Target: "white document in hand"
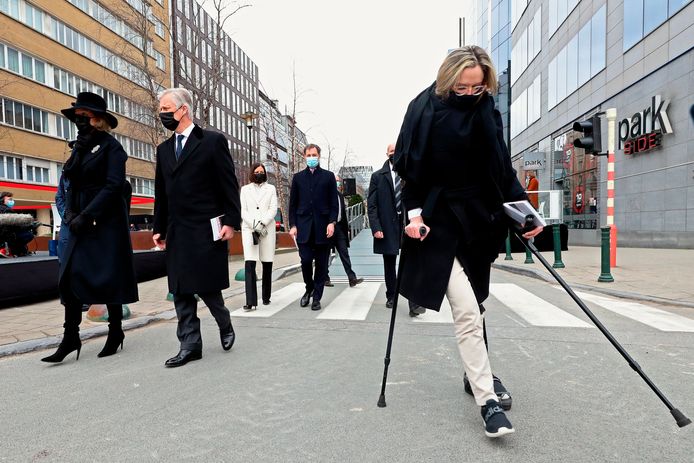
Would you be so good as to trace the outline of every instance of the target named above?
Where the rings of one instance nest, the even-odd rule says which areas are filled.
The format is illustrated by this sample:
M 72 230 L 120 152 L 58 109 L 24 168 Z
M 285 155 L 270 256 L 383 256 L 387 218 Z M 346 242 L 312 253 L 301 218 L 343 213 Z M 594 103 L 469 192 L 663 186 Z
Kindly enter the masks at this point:
M 221 230 L 222 226 L 221 219 L 224 215 L 221 215 L 210 219 L 211 229 L 212 229 L 213 241 L 217 241 L 221 239 Z
M 536 227 L 541 226 L 543 227 L 547 225 L 545 221 L 527 200 L 523 200 L 519 201 L 509 202 L 503 204 L 506 215 L 507 215 L 516 222 L 522 225 L 525 225 L 525 218 L 529 215 L 533 216 L 533 223 Z

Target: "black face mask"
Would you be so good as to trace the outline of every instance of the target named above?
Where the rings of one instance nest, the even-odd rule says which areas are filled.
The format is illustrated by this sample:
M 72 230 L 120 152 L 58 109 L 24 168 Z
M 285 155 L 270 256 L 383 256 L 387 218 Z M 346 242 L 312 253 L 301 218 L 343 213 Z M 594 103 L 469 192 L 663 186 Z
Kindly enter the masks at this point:
M 180 121 L 176 120 L 174 117 L 175 110 L 171 112 L 162 112 L 159 114 L 161 122 L 166 129 L 173 131 L 178 127 Z
M 74 122 L 78 130 L 78 133 L 82 134 L 91 132 L 93 128 L 90 123 L 90 117 L 83 115 L 74 115 Z
M 265 173 L 255 173 L 254 175 L 254 179 L 255 183 L 260 184 L 266 181 L 267 177 Z
M 480 95 L 457 95 L 454 93 L 452 91 L 446 101 L 450 105 L 459 109 L 470 109 L 474 107 L 481 99 Z

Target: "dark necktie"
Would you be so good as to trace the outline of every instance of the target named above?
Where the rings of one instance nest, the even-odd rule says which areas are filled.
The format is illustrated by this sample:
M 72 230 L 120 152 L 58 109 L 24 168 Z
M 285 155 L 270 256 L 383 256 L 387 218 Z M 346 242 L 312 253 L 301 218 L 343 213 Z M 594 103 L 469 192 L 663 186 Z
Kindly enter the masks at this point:
M 401 180 L 399 175 L 394 171 L 394 182 L 395 202 L 396 210 L 399 214 L 402 210 L 401 191 Z
M 176 160 L 178 161 L 180 157 L 183 148 L 182 143 L 184 136 L 185 135 L 179 134 L 176 137 L 176 145 L 175 152 Z

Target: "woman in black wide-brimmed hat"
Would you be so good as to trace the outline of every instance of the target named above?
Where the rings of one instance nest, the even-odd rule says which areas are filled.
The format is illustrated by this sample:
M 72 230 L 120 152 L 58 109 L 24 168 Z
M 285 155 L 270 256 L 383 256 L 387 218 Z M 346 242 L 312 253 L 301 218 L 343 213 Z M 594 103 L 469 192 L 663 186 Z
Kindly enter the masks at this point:
M 124 334 L 122 330 L 122 304 L 138 301 L 138 293 L 134 272 L 125 189 L 125 166 L 127 155 L 122 146 L 109 132 L 118 125 L 117 119 L 107 111 L 106 103 L 101 96 L 88 92 L 78 93 L 76 102 L 61 112 L 78 127 L 78 137 L 72 144 L 72 152 L 63 169 L 63 174 L 70 184 L 66 197 L 64 223 L 71 232 L 60 267 L 59 286 L 61 301 L 65 308 L 64 337 L 56 352 L 41 361 L 53 363 L 61 362 L 70 352 L 77 351 L 77 360 L 81 349 L 79 331 L 83 304 L 106 304 L 108 310 L 109 330 L 105 345 L 98 357 L 113 355 L 123 344 Z

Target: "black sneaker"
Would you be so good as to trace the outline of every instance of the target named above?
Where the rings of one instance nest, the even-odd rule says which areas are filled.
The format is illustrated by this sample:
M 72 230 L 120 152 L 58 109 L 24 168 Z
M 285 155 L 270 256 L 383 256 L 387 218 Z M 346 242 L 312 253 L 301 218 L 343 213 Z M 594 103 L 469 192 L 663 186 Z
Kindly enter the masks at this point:
M 484 406 L 481 407 L 481 414 L 485 423 L 485 434 L 489 437 L 494 438 L 515 432 L 510 422 L 507 418 L 499 402 L 492 399 L 489 399 Z
M 493 375 L 494 390 L 503 409 L 507 411 L 512 408 L 512 398 L 509 391 L 507 391 L 505 387 L 499 378 Z M 469 381 L 465 373 L 464 374 L 463 380 L 464 388 L 466 393 L 472 396 L 473 394 Z

